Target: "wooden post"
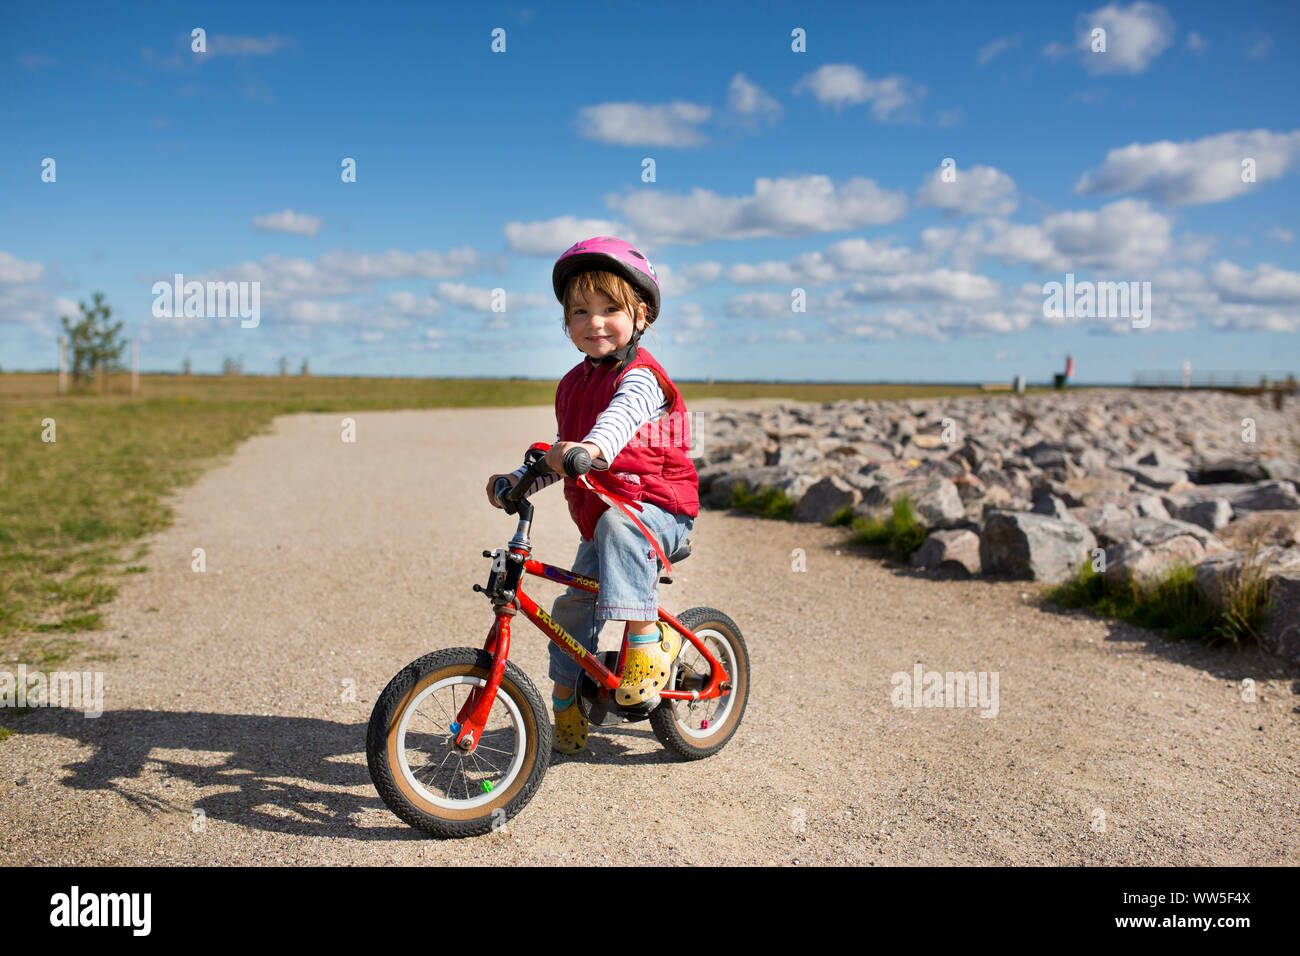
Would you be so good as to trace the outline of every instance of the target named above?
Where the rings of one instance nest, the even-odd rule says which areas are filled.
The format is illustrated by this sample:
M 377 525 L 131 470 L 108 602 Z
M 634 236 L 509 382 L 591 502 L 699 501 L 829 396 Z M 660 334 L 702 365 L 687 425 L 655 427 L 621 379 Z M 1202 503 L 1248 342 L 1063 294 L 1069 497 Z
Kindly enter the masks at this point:
M 131 344 L 132 365 L 131 384 L 131 395 L 138 393 L 139 384 L 138 381 L 138 339 L 132 339 Z
M 64 394 L 67 392 L 67 359 L 66 355 L 67 341 L 66 336 L 59 336 L 59 361 L 58 384 L 58 394 Z

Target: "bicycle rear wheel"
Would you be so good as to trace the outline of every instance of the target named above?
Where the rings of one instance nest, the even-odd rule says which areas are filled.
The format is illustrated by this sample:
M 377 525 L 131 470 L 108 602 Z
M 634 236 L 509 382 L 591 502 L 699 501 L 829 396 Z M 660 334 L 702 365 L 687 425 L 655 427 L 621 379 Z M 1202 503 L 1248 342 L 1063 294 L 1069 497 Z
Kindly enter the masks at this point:
M 456 747 L 452 723 L 471 690 L 486 686 L 492 663 L 491 655 L 481 649 L 462 647 L 437 651 L 415 661 L 394 677 L 377 701 L 368 726 L 367 753 L 371 778 L 385 804 L 403 821 L 434 836 L 448 838 L 478 835 L 497 829 L 522 809 L 535 793 L 550 763 L 551 725 L 540 696 L 530 679 L 512 663 L 508 662 L 486 726 L 475 749 L 467 754 Z
M 750 685 L 750 669 L 748 651 L 739 629 L 728 616 L 713 608 L 698 607 L 689 609 L 677 617 L 679 621 L 701 639 L 723 666 L 730 678 L 730 689 L 716 699 L 696 701 L 664 699 L 649 716 L 654 734 L 668 750 L 684 760 L 694 760 L 709 756 L 721 750 L 735 733 L 745 712 Z M 688 640 L 676 660 L 667 688 L 674 690 L 702 690 L 710 683 L 711 665 Z

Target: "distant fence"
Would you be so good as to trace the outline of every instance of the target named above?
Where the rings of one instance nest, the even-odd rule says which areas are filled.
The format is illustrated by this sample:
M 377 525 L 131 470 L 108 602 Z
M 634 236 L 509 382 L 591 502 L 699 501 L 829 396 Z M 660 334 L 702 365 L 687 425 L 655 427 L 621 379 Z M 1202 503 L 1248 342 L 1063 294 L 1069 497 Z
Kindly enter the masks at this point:
M 1133 372 L 1133 387 L 1176 387 L 1253 389 L 1296 388 L 1296 373 L 1281 371 L 1253 372 L 1237 370 L 1193 370 L 1186 377 L 1181 370 L 1144 370 Z

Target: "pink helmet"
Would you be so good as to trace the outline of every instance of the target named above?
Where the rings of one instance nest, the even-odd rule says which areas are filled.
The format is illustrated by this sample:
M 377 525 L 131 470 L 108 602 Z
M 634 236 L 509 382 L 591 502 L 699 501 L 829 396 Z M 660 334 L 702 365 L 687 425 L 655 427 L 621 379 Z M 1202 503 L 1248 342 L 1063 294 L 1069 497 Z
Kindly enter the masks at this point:
M 570 277 L 581 272 L 599 270 L 612 272 L 622 277 L 641 293 L 646 302 L 650 319 L 657 316 L 660 306 L 660 291 L 656 272 L 647 258 L 627 242 L 613 237 L 593 237 L 574 244 L 557 259 L 553 269 L 553 286 L 556 297 L 563 304 L 564 290 Z

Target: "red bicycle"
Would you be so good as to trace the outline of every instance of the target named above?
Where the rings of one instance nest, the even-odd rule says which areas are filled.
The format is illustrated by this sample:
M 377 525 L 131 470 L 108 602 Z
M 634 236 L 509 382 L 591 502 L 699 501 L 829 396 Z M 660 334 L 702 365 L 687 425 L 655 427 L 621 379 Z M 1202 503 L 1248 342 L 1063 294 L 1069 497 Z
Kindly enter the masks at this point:
M 550 445 L 537 443 L 525 455 L 526 471 L 513 488 L 499 478 L 493 493 L 507 513 L 519 515 L 518 527 L 506 548 L 482 552 L 493 560 L 486 586 L 475 585 L 493 604 L 494 620 L 483 648 L 455 647 L 434 652 L 410 663 L 389 682 L 377 701 L 368 725 L 367 752 L 370 775 L 384 803 L 407 824 L 438 837 L 466 837 L 494 831 L 522 810 L 537 791 L 550 764 L 552 727 L 548 710 L 531 679 L 509 659 L 512 617 L 521 612 L 581 666 L 577 704 L 591 724 L 605 725 L 648 720 L 659 742 L 681 759 L 696 760 L 719 752 L 736 732 L 748 701 L 750 667 L 747 648 L 739 629 L 728 616 L 710 607 L 694 607 L 675 617 L 659 607 L 658 617 L 683 635 L 683 647 L 655 707 L 618 705 L 613 692 L 620 684 L 629 631 L 625 624 L 621 650 L 598 655 L 587 651 L 522 590 L 524 573 L 595 593 L 600 581 L 532 559 L 529 539 L 534 507 L 523 495 L 537 477 L 551 472 L 544 459 Z M 581 477 L 591 469 L 587 451 L 573 447 L 564 458 L 564 473 L 622 506 L 637 504 L 595 489 Z M 659 561 L 660 569 L 670 574 L 672 563 L 690 553 L 689 543 Z

